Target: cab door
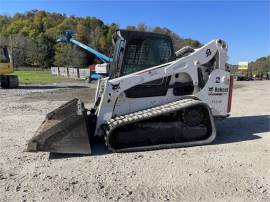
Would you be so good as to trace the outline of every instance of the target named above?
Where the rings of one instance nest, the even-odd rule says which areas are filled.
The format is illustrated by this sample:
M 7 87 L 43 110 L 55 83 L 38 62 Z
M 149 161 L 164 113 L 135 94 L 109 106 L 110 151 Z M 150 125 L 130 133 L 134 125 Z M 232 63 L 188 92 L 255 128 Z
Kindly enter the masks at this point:
M 121 73 L 122 76 L 126 75 L 146 69 L 152 67 L 166 63 L 172 61 L 174 53 L 173 53 L 170 41 L 165 38 L 152 37 L 138 38 L 140 37 L 129 40 L 126 46 L 125 54 L 123 60 L 123 65 Z M 170 77 L 165 77 L 160 79 L 143 84 L 135 86 L 125 91 L 126 97 L 131 98 L 149 97 L 162 96 L 166 96 L 169 87 Z

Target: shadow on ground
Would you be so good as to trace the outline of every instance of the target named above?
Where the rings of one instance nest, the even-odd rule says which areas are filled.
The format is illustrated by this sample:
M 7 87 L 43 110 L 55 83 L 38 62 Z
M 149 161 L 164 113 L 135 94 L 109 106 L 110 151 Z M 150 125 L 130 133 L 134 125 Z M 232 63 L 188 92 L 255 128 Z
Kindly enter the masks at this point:
M 255 135 L 259 133 L 269 132 L 270 130 L 270 116 L 268 115 L 259 115 L 257 116 L 251 116 L 235 117 L 231 117 L 221 121 L 217 121 L 216 123 L 217 131 L 217 136 L 215 142 L 214 140 L 214 144 L 224 144 L 236 142 L 247 141 L 261 138 L 262 137 Z
M 224 120 L 216 122 L 217 132 L 217 136 L 213 144 L 224 144 L 254 140 L 262 137 L 256 135 L 256 134 L 270 131 L 270 115 L 261 115 L 259 116 L 254 116 L 234 117 L 228 118 Z M 99 141 L 92 145 L 92 152 L 91 156 L 104 155 L 111 153 L 102 141 Z M 77 157 L 82 157 L 87 155 L 80 155 L 60 154 L 56 154 L 50 153 L 49 158 L 50 160 L 57 159 Z
M 53 89 L 51 90 L 56 89 L 65 89 L 69 88 L 72 89 L 89 88 L 88 86 L 82 85 L 61 85 L 63 86 L 59 85 L 25 85 L 17 87 L 20 89 L 33 90 L 48 90 Z
M 61 159 L 66 158 L 80 157 L 91 156 L 96 156 L 109 154 L 112 152 L 105 146 L 104 142 L 98 141 L 99 142 L 95 142 L 91 147 L 91 155 L 74 154 L 62 154 L 50 153 L 49 156 L 49 160 Z

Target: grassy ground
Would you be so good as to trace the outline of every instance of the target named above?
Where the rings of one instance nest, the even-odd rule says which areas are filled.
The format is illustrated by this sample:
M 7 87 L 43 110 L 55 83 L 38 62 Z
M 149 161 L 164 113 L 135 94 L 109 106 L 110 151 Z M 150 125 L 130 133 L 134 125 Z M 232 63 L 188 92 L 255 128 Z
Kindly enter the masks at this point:
M 66 78 L 62 77 L 58 77 L 53 75 L 48 71 L 15 71 L 13 74 L 18 76 L 19 77 L 19 81 L 20 83 L 29 84 L 46 84 L 51 83 L 68 82 L 81 81 L 81 80 Z

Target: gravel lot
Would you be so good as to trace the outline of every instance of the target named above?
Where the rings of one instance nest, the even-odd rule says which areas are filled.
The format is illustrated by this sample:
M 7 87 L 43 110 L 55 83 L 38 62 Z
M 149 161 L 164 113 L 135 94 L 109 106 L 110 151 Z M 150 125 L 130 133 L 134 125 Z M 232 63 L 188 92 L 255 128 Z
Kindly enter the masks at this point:
M 28 153 L 24 151 L 27 140 L 31 138 L 33 134 L 48 112 L 74 97 L 79 97 L 90 106 L 95 90 L 95 84 L 79 84 L 35 85 L 22 86 L 18 89 L 5 90 L 0 88 L 0 201 L 7 201 L 146 201 L 200 201 L 270 201 L 270 113 L 270 81 L 252 81 L 235 83 L 237 87 L 233 93 L 232 117 L 217 123 L 218 136 L 214 144 L 194 147 L 144 152 L 115 154 L 109 153 L 103 145 L 97 145 L 94 149 L 94 156 L 69 156 L 51 155 L 47 153 Z

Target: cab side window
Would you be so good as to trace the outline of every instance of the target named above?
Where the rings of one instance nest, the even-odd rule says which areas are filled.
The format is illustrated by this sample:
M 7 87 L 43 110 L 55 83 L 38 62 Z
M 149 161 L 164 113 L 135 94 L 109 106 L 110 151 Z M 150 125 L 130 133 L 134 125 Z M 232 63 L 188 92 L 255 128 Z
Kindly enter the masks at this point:
M 5 47 L 1 47 L 0 50 L 0 63 L 9 63 L 10 62 L 7 48 Z

